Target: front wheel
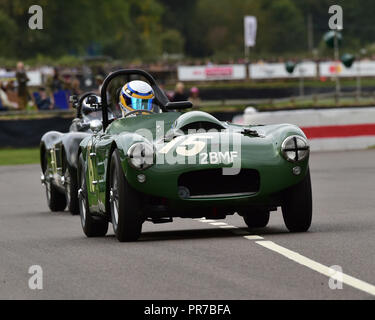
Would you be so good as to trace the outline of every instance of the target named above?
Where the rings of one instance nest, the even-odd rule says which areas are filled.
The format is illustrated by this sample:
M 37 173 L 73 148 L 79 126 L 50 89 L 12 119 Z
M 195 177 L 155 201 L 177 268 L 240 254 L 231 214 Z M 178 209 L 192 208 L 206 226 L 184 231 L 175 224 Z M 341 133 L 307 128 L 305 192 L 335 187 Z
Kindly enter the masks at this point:
M 81 212 L 79 211 L 78 196 L 78 189 L 77 176 L 77 172 L 75 168 L 70 167 L 66 161 L 64 176 L 64 181 L 65 193 L 67 204 L 68 209 L 71 213 L 73 215 L 77 215 Z
M 80 188 L 78 192 L 79 204 L 79 208 L 82 228 L 84 232 L 87 237 L 100 237 L 105 236 L 108 230 L 108 221 L 100 217 L 93 216 L 90 212 L 88 204 L 88 200 L 85 173 L 84 165 L 84 161 L 82 153 L 79 158 L 79 174 Z
M 118 151 L 116 150 L 112 153 L 110 168 L 110 200 L 111 216 L 114 232 L 117 238 L 120 242 L 131 241 L 135 241 L 140 237 L 143 221 L 140 209 L 141 205 L 139 193 L 129 185 L 124 175 Z
M 45 164 L 44 166 L 46 169 L 44 173 L 45 179 L 46 196 L 47 200 L 47 204 L 51 211 L 53 212 L 64 211 L 66 207 L 67 204 L 65 194 L 59 191 L 57 187 L 53 184 L 52 179 L 53 179 L 51 175 L 51 178 L 50 175 L 48 161 L 47 157 L 45 155 L 44 162 L 45 160 Z
M 262 228 L 266 227 L 269 221 L 270 215 L 269 211 L 254 211 L 256 212 L 251 212 L 243 216 L 243 218 L 246 224 L 250 229 L 255 228 Z
M 284 194 L 283 202 L 282 207 L 282 211 L 285 224 L 290 232 L 306 232 L 310 228 L 312 219 L 312 199 L 311 182 L 310 173 L 309 169 L 304 179 L 298 184 L 288 189 Z

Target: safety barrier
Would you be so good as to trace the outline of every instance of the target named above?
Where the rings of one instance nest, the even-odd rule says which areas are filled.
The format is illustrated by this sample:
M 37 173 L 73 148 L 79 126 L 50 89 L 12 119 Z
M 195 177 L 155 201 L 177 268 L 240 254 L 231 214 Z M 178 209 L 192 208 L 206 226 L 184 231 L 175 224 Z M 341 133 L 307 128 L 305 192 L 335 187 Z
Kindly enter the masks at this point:
M 350 150 L 364 149 L 375 145 L 375 107 L 357 108 L 310 109 L 306 110 L 273 111 L 265 112 L 258 112 L 254 107 L 248 107 L 245 111 L 243 117 L 236 117 L 233 122 L 242 123 L 247 125 L 264 124 L 291 123 L 301 127 L 304 132 L 309 139 L 312 151 L 327 151 Z

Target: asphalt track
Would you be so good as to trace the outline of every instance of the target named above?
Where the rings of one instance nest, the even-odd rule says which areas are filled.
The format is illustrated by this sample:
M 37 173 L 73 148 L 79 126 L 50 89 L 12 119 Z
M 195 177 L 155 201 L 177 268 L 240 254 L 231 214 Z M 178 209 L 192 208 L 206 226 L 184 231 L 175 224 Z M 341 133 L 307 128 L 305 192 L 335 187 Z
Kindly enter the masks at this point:
M 351 152 L 315 153 L 311 155 L 311 171 L 313 187 L 314 208 L 313 225 L 308 233 L 292 234 L 286 231 L 280 212 L 272 213 L 268 228 L 248 231 L 238 215 L 219 221 L 176 219 L 173 224 L 156 225 L 145 223 L 141 240 L 135 243 L 119 243 L 113 236 L 112 227 L 106 238 L 88 239 L 83 235 L 78 216 L 71 216 L 68 212 L 50 213 L 46 207 L 44 191 L 39 182 L 39 166 L 34 165 L 0 168 L 0 299 L 375 299 L 375 167 L 375 150 Z M 28 269 L 33 265 L 40 265 L 43 270 L 43 290 L 30 290 L 28 284 L 30 276 Z M 329 266 L 341 266 L 343 274 L 338 274 L 344 281 L 342 289 L 330 289 Z

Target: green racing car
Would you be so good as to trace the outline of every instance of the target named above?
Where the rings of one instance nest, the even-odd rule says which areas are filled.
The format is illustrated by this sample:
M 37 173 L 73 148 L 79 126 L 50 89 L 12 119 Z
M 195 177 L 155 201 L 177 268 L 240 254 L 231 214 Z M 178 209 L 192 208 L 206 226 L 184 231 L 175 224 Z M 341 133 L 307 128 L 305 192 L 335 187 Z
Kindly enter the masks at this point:
M 241 215 L 249 228 L 261 228 L 268 224 L 270 213 L 281 207 L 286 226 L 292 232 L 304 232 L 310 228 L 312 216 L 312 199 L 309 166 L 309 146 L 306 136 L 300 128 L 290 124 L 242 126 L 220 121 L 208 113 L 197 111 L 185 111 L 193 105 L 188 101 L 170 102 L 151 75 L 144 71 L 124 69 L 111 73 L 104 81 L 101 91 L 101 102 L 91 98 L 91 103 L 102 111 L 102 120 L 92 121 L 90 125 L 93 134 L 83 139 L 78 150 L 78 194 L 81 223 L 87 237 L 105 236 L 111 221 L 118 241 L 135 241 L 140 237 L 143 223 L 149 221 L 156 223 L 172 222 L 174 217 L 220 219 L 235 213 Z M 114 114 L 113 119 L 108 119 L 108 114 Z M 125 87 L 123 78 L 128 80 Z

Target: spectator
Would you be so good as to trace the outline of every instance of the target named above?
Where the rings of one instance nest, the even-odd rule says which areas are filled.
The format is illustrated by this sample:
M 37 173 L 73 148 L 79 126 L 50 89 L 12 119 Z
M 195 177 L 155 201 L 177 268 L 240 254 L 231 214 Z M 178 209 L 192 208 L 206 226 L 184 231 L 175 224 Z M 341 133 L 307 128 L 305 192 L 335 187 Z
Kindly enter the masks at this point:
M 81 95 L 82 91 L 80 87 L 80 81 L 76 78 L 74 78 L 71 84 L 71 94 L 73 95 L 77 95 L 77 96 Z
M 56 68 L 54 68 L 54 72 L 53 76 L 48 79 L 47 82 L 48 89 L 51 91 L 49 92 L 53 94 L 63 89 L 63 85 L 64 81 L 61 76 L 60 77 L 59 70 Z
M 54 108 L 61 109 L 67 109 L 69 108 L 68 97 L 68 92 L 67 87 L 69 87 L 70 83 L 69 79 L 65 80 L 64 78 L 60 76 L 59 70 L 56 68 L 54 68 L 54 75 L 47 80 L 48 95 L 52 98 L 51 102 L 52 102 Z
M 184 85 L 182 82 L 178 82 L 176 85 L 174 94 L 172 100 L 173 102 L 184 101 L 188 100 L 188 96 L 185 94 L 185 90 Z
M 63 81 L 63 90 L 67 91 L 71 91 L 72 89 L 72 77 L 69 75 L 65 75 L 62 77 Z
M 6 91 L 12 91 L 16 92 L 16 87 L 13 79 L 9 79 L 11 80 L 7 81 L 5 87 Z
M 20 110 L 22 110 L 26 109 L 27 104 L 29 96 L 27 88 L 27 81 L 28 83 L 29 79 L 27 76 L 25 71 L 23 62 L 18 62 L 17 65 L 16 77 L 18 84 L 18 106 Z
M 102 85 L 104 80 L 102 75 L 98 74 L 97 76 L 96 74 L 95 81 L 96 85 L 98 89 L 97 88 L 97 92 L 100 96 L 101 93 L 101 91 Z
M 35 97 L 35 104 L 36 104 L 38 109 L 41 110 L 48 110 L 52 109 L 53 106 L 51 102 L 51 98 L 47 95 L 46 89 L 44 87 L 40 87 L 38 91 L 38 93 Z
M 9 100 L 6 92 L 4 89 L 2 82 L 0 82 L 0 98 L 1 102 L 0 104 L 2 109 L 17 109 L 18 107 L 17 103 L 13 102 Z
M 201 103 L 201 100 L 199 96 L 199 89 L 196 87 L 192 87 L 190 91 L 190 95 L 189 100 L 191 103 L 192 101 L 193 107 L 199 107 Z

